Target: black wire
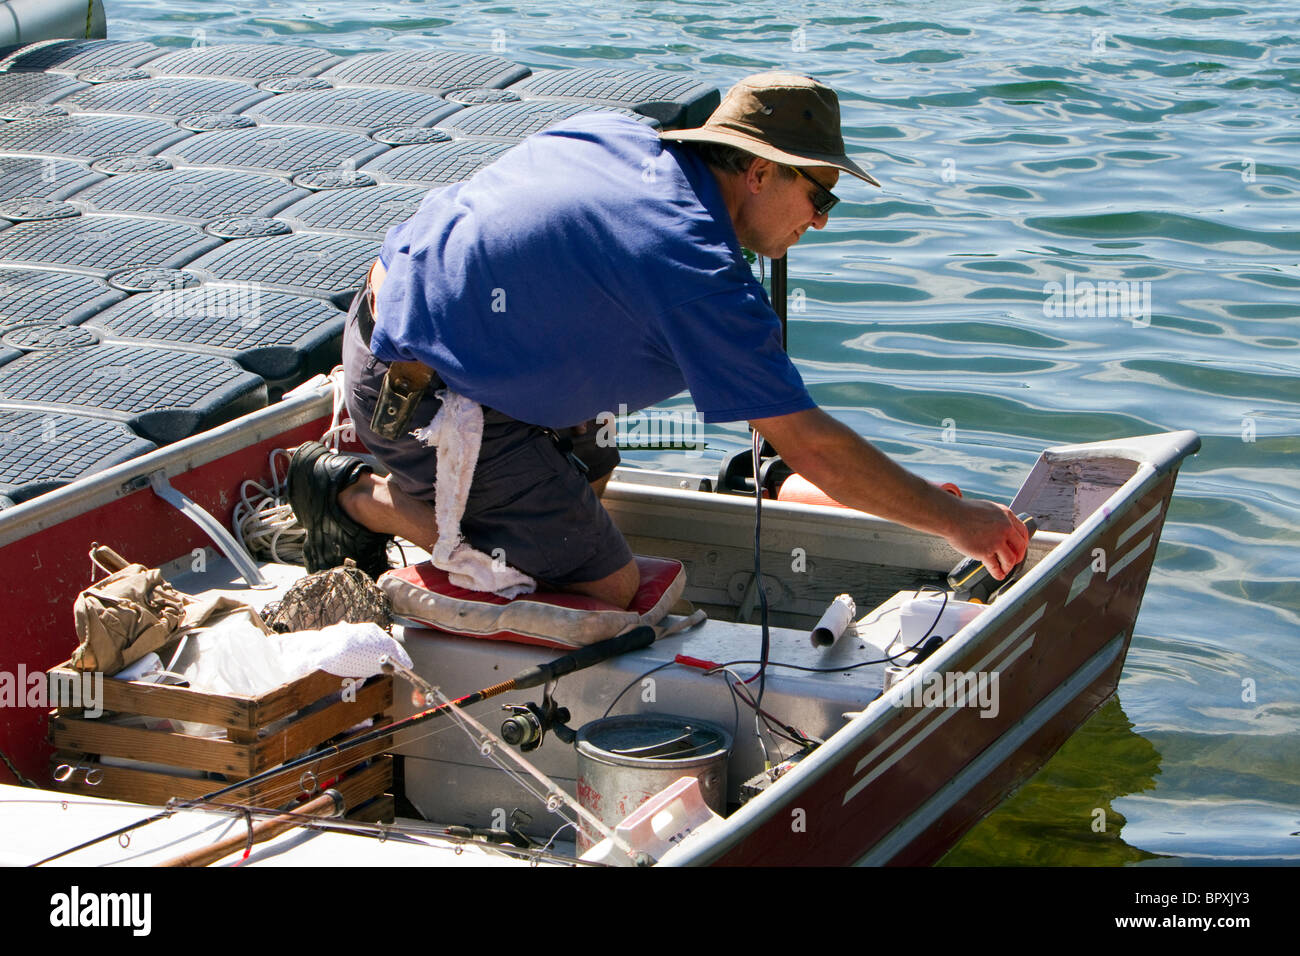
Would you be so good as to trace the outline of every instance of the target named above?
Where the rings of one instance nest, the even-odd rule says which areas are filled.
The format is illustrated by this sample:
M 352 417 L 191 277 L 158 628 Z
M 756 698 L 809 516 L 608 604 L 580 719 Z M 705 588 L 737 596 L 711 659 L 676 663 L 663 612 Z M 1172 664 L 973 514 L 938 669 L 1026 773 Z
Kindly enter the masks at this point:
M 802 746 L 811 740 L 796 728 L 783 722 L 778 718 L 762 709 L 749 693 L 741 681 L 737 690 L 748 706 L 754 709 L 757 714 L 773 735 L 781 737 Z M 728 668 L 718 668 L 724 670 L 739 682 L 739 677 Z M 773 726 L 774 720 L 778 726 Z
M 620 699 L 636 684 L 652 674 L 672 665 L 677 662 L 674 660 L 670 660 L 640 674 L 627 684 L 611 702 L 602 716 L 602 719 L 607 718 Z
M 948 592 L 934 585 L 922 585 L 913 592 L 919 594 L 924 591 L 934 591 L 942 595 L 944 599 L 934 621 L 923 635 L 915 643 L 883 658 L 863 661 L 850 665 L 823 668 L 792 664 L 777 661 L 757 660 L 733 660 L 717 665 L 716 670 L 742 664 L 759 664 L 764 668 L 769 665 L 815 673 L 835 673 L 854 670 L 863 667 L 892 662 L 905 654 L 918 651 L 939 624 L 948 599 Z
M 756 718 L 756 732 L 759 736 L 760 747 L 766 752 L 766 748 L 757 729 L 760 716 L 770 732 L 802 747 L 807 746 L 811 739 L 798 730 L 762 712 L 744 685 L 744 681 L 735 673 L 726 669 L 728 665 L 721 665 L 705 671 L 705 675 L 709 676 L 724 670 L 736 681 L 734 686 L 731 681 L 724 680 L 724 684 L 731 694 L 734 712 L 732 739 L 738 739 L 739 727 L 739 700 L 743 700 L 745 704 L 755 710 Z M 601 718 L 607 718 L 621 698 L 635 685 L 650 675 L 679 662 L 674 660 L 662 663 L 634 677 L 611 702 Z M 773 727 L 770 720 L 777 720 L 782 730 Z M 799 735 L 791 737 L 791 733 Z
M 913 644 L 883 658 L 873 659 L 839 667 L 820 668 L 768 660 L 769 636 L 766 617 L 766 603 L 759 575 L 759 512 L 761 507 L 756 504 L 755 545 L 755 580 L 759 582 L 761 603 L 763 610 L 763 633 L 762 656 L 761 660 L 735 660 L 716 665 L 705 672 L 706 676 L 724 672 L 732 678 L 723 682 L 732 696 L 734 716 L 732 739 L 738 738 L 739 718 L 738 700 L 742 700 L 755 711 L 755 731 L 760 747 L 769 763 L 766 745 L 762 737 L 762 727 L 766 726 L 769 733 L 803 748 L 817 742 L 801 731 L 766 714 L 761 707 L 766 667 L 770 665 L 812 673 L 838 673 L 893 661 L 906 654 L 918 651 L 939 624 L 948 601 L 948 591 L 933 585 L 922 585 L 915 589 L 914 594 L 930 591 L 940 594 L 943 599 L 935 619 L 925 633 Z M 635 676 L 613 699 L 602 716 L 607 717 L 625 694 L 635 685 L 649 676 L 678 662 L 672 659 Z M 729 668 L 742 664 L 757 664 L 761 667 L 755 676 L 760 678 L 759 692 L 756 698 L 749 693 L 746 684 L 754 679 L 743 680 Z M 772 725 L 773 720 L 777 721 L 780 729 Z
M 716 670 L 735 666 L 739 663 L 759 663 L 763 666 L 782 667 L 789 670 L 800 671 L 808 671 L 812 674 L 838 674 L 842 671 L 854 671 L 861 667 L 869 667 L 878 663 L 890 663 L 907 654 L 919 649 L 939 626 L 940 619 L 944 617 L 944 610 L 948 603 L 948 592 L 931 584 L 924 584 L 914 592 L 933 591 L 944 595 L 944 602 L 939 607 L 939 611 L 929 629 L 918 638 L 916 643 L 885 657 L 876 658 L 871 661 L 861 661 L 840 667 L 806 667 L 798 663 L 786 663 L 779 661 L 728 661 L 719 665 Z
M 673 660 L 656 666 L 638 675 L 623 688 L 610 704 L 602 716 L 602 720 L 608 716 L 621 698 L 636 684 L 652 674 L 680 662 Z M 736 691 L 729 682 L 723 682 L 730 692 L 733 704 L 734 719 L 732 736 L 733 740 L 738 739 L 739 723 L 739 708 Z M 710 670 L 705 675 L 715 672 Z
M 729 691 L 733 706 L 733 726 L 732 737 L 733 741 L 737 740 L 739 736 L 739 701 L 737 692 L 730 681 L 723 681 Z
M 756 712 L 756 734 L 759 717 L 773 736 L 781 737 L 803 748 L 813 741 L 796 728 L 783 723 L 779 719 L 763 711 L 758 707 L 739 676 L 724 665 L 709 670 L 705 674 L 713 674 L 724 671 L 736 681 L 734 687 L 729 681 L 727 685 L 732 691 L 733 696 L 737 696 Z M 781 729 L 772 725 L 774 719 Z M 760 735 L 760 747 L 763 743 Z
M 914 590 L 914 595 L 919 595 L 925 591 L 934 591 L 940 594 L 943 599 L 933 622 L 927 630 L 910 649 L 914 651 L 922 647 L 938 625 L 941 620 L 948 601 L 948 591 L 933 585 L 923 585 Z
M 767 600 L 761 574 L 761 509 L 762 493 L 760 455 L 762 437 L 756 429 L 753 434 L 752 456 L 755 491 L 754 569 L 754 581 L 758 591 L 760 607 L 761 639 L 761 660 L 759 672 L 759 688 L 755 707 L 757 715 L 765 692 L 766 669 L 770 650 L 770 637 Z

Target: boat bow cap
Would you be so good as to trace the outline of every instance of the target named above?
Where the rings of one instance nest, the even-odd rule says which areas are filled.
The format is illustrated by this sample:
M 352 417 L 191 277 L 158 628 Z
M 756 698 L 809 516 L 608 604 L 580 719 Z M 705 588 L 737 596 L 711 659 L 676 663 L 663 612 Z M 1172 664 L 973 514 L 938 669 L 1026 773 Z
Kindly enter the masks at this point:
M 817 166 L 838 168 L 876 186 L 881 184 L 846 155 L 841 131 L 838 97 L 832 89 L 810 78 L 793 73 L 771 72 L 749 76 L 733 86 L 703 126 L 695 129 L 661 132 L 661 139 L 683 142 L 711 142 L 732 146 L 774 162 L 800 167 Z

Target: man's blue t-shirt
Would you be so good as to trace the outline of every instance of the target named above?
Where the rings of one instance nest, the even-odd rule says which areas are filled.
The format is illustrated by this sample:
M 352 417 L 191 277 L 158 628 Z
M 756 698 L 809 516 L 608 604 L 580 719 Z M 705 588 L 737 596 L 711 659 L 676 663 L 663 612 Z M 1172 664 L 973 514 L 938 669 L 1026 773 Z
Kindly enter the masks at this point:
M 418 360 L 434 368 L 453 390 L 519 420 L 552 428 L 568 427 L 607 412 L 639 410 L 688 389 L 705 423 L 779 416 L 815 406 L 781 344 L 779 321 L 743 256 L 713 173 L 691 151 L 664 144 L 647 125 L 611 114 L 587 114 L 533 135 L 473 178 L 429 193 L 412 219 L 388 231 L 381 257 L 388 271 L 379 295 L 372 351 L 381 361 Z

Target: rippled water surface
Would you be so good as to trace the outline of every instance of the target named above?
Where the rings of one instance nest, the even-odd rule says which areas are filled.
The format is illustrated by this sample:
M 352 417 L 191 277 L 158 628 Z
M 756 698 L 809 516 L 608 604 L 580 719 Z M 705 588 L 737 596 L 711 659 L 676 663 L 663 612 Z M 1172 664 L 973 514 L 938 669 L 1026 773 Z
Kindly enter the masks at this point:
M 723 89 L 747 73 L 782 67 L 816 75 L 840 90 L 848 148 L 884 183 L 883 191 L 846 179 L 828 229 L 808 235 L 790 256 L 791 285 L 804 307 L 792 314 L 791 349 L 817 401 L 914 469 L 985 496 L 1008 500 L 1044 446 L 1191 427 L 1203 435 L 1203 450 L 1182 471 L 1118 694 L 1037 776 L 948 855 L 951 863 L 1295 862 L 1300 856 L 1300 664 L 1296 453 L 1300 446 L 1300 302 L 1300 16 L 1290 3 L 799 3 L 770 0 L 632 3 L 244 3 L 107 0 L 110 36 L 179 45 L 259 39 L 309 43 L 344 52 L 426 47 L 497 52 L 535 68 L 603 65 L 686 72 Z M 1100 310 L 1053 310 L 1050 283 L 1130 282 L 1135 296 Z M 739 427 L 709 429 L 710 457 L 685 465 L 704 472 L 745 439 Z M 627 456 L 683 467 L 666 454 Z M 1093 832 L 1097 807 L 1106 810 L 1106 832 Z

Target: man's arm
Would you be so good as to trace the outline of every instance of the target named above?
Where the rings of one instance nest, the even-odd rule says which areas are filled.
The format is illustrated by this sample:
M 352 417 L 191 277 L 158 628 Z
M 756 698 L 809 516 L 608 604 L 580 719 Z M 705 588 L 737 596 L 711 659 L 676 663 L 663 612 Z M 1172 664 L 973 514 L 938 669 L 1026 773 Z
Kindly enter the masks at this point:
M 1000 580 L 1023 558 L 1028 543 L 1028 531 L 1007 507 L 990 501 L 958 498 L 906 470 L 819 407 L 783 416 L 754 420 L 750 424 L 772 444 L 790 467 L 843 505 L 943 537 L 958 551 L 982 560 Z

